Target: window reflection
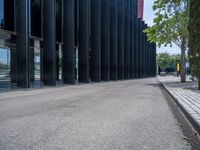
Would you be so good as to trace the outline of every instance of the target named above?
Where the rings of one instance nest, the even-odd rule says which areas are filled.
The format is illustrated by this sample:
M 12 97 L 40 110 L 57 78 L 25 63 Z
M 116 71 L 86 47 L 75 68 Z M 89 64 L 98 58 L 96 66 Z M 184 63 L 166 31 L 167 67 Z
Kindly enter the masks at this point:
M 4 48 L 0 48 L 0 78 L 10 77 L 8 76 L 10 76 L 10 49 Z
M 3 29 L 4 27 L 4 0 L 0 0 L 0 28 Z
M 61 35 L 62 29 L 62 1 L 60 0 L 56 0 L 56 41 L 58 42 L 62 42 L 62 33 Z
M 41 37 L 41 0 L 31 0 L 31 35 L 37 37 Z
M 14 31 L 14 0 L 0 0 L 0 29 L 6 29 L 4 30 Z

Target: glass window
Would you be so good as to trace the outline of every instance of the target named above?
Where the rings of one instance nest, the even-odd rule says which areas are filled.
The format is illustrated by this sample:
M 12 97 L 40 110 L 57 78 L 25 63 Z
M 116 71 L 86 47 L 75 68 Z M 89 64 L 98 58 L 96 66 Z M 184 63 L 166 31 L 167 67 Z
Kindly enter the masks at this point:
M 0 0 L 0 28 L 3 29 L 4 27 L 4 0 Z
M 11 31 L 14 31 L 14 0 L 0 0 L 0 28 L 3 29 Z
M 41 0 L 31 0 L 31 35 L 37 37 L 41 37 L 41 16 L 42 18 L 41 13 Z
M 5 77 L 9 77 L 10 75 L 10 49 L 2 48 L 0 48 L 0 78 Z
M 61 35 L 62 31 L 62 1 L 60 0 L 56 0 L 56 41 L 58 42 L 62 42 L 62 33 Z
M 4 0 L 4 15 L 5 19 L 4 17 L 5 21 L 5 29 L 10 31 L 14 31 L 14 0 Z

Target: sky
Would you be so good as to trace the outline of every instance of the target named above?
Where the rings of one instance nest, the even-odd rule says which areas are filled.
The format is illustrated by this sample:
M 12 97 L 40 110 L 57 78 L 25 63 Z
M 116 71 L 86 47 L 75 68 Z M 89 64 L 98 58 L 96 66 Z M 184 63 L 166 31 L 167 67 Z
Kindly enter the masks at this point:
M 154 1 L 155 0 L 144 0 L 144 19 L 147 24 L 151 26 L 153 23 L 154 13 L 152 9 L 152 8 Z M 157 53 L 166 52 L 170 53 L 171 54 L 176 54 L 180 53 L 180 52 L 179 48 L 175 45 L 172 47 L 169 46 L 167 47 L 162 46 L 161 48 L 157 48 Z

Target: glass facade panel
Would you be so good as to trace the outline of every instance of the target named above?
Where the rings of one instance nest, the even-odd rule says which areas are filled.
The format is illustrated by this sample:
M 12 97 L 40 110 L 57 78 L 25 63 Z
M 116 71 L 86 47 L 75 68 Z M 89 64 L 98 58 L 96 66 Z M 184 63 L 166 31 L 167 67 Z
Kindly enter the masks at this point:
M 11 63 L 10 54 L 10 49 L 4 48 L 0 48 L 0 78 L 2 78 L 9 77 L 10 75 L 10 61 Z
M 14 31 L 14 0 L 0 0 L 0 29 L 6 29 L 4 30 Z
M 5 24 L 5 29 L 10 31 L 14 31 L 14 0 L 4 0 L 4 10 Z
M 14 31 L 14 0 L 0 0 L 0 29 L 6 29 L 4 30 Z
M 37 37 L 41 37 L 41 22 L 42 18 L 41 20 L 42 15 L 41 14 L 41 0 L 31 0 L 31 35 Z
M 56 41 L 58 42 L 62 42 L 62 33 L 61 35 L 62 31 L 62 1 L 60 0 L 56 0 Z
M 0 28 L 3 29 L 4 29 L 4 0 L 0 0 Z

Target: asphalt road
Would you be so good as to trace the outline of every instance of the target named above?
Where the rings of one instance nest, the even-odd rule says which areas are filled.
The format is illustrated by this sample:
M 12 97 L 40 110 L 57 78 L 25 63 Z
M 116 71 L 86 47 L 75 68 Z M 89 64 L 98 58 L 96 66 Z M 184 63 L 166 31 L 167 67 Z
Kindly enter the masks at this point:
M 0 150 L 88 150 L 186 150 L 190 149 L 181 132 L 166 100 L 157 83 L 156 78 L 148 79 L 124 81 L 85 85 L 69 86 L 53 88 L 46 88 L 37 90 L 25 91 L 17 91 L 9 93 L 0 93 Z

